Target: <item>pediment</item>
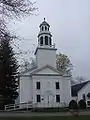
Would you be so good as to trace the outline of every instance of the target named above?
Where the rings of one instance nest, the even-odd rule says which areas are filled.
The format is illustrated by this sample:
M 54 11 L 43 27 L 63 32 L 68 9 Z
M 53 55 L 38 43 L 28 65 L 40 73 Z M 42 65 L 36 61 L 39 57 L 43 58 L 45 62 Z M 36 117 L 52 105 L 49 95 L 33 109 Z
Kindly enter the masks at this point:
M 38 75 L 41 74 L 49 74 L 60 75 L 60 74 L 57 69 L 49 65 L 46 65 L 42 67 L 35 70 L 30 73 L 31 75 L 38 74 Z

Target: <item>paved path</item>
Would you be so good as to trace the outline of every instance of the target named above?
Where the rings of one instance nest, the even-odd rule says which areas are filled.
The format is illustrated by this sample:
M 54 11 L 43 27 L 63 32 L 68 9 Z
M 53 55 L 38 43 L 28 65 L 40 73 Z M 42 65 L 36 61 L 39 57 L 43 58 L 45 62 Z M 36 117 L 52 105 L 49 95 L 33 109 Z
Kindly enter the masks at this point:
M 31 117 L 42 116 L 40 117 L 44 116 L 48 117 L 46 116 L 70 116 L 73 115 L 69 112 L 57 112 L 53 113 L 55 112 L 51 113 L 37 113 L 31 112 L 33 113 L 29 112 L 25 112 L 27 111 L 23 112 L 0 112 L 0 117 Z M 80 112 L 80 115 L 90 115 L 90 111 L 85 112 L 84 110 L 84 112 Z

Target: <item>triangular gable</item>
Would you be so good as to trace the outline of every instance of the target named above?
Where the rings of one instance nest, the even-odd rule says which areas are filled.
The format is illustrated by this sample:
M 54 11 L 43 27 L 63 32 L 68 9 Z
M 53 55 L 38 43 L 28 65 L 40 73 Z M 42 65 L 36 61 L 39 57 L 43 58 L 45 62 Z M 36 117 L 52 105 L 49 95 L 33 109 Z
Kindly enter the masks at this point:
M 46 65 L 42 67 L 35 70 L 30 73 L 31 75 L 36 74 L 53 74 L 60 75 L 59 71 L 55 68 L 49 65 Z

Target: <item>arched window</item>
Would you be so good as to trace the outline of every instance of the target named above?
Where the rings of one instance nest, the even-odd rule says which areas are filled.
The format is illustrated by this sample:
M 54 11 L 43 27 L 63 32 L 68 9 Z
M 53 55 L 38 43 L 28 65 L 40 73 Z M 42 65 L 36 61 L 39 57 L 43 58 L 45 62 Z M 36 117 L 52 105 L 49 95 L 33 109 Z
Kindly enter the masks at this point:
M 40 37 L 40 45 L 43 45 L 43 37 Z
M 42 30 L 43 32 L 44 28 L 42 25 Z
M 45 25 L 45 30 L 46 32 L 47 28 Z
M 45 45 L 48 45 L 48 36 L 45 36 Z

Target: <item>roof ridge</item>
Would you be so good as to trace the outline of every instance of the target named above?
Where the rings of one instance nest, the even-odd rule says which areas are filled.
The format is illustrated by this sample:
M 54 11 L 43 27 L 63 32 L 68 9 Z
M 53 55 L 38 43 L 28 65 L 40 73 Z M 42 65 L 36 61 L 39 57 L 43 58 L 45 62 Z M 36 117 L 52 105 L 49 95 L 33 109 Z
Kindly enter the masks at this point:
M 43 66 L 39 68 L 38 68 L 31 72 L 31 74 L 36 73 L 34 72 L 38 72 L 46 68 L 50 68 L 51 69 L 59 74 L 60 74 L 58 70 L 52 66 L 47 64 Z
M 71 86 L 74 86 L 87 83 L 90 82 L 89 80 L 87 81 L 83 81 L 85 82 L 78 83 L 74 85 Z

